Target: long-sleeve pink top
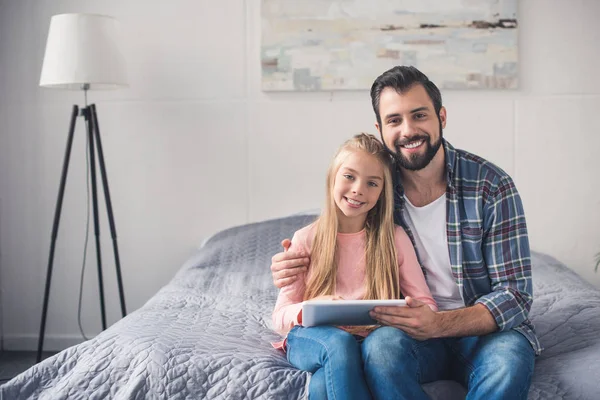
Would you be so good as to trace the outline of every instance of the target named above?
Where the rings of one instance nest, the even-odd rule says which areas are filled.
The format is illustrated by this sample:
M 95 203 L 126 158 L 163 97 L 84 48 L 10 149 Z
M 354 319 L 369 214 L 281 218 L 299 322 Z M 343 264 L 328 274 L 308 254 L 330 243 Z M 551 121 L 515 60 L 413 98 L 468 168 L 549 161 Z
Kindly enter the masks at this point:
M 337 239 L 338 262 L 336 280 L 335 295 L 350 300 L 363 299 L 365 294 L 366 272 L 365 252 L 366 240 L 366 230 L 357 233 L 347 234 L 339 233 Z M 398 271 L 400 290 L 405 297 L 410 296 L 427 304 L 436 312 L 437 306 L 427 285 L 410 239 L 400 226 L 395 227 L 395 241 L 398 259 Z M 307 272 L 293 283 L 281 289 L 272 315 L 273 325 L 276 331 L 284 335 L 295 325 L 300 324 L 301 318 L 301 304 L 306 288 L 307 277 L 310 272 L 310 264 Z M 310 256 L 316 225 L 312 224 L 299 230 L 294 234 L 289 251 L 304 251 Z M 282 343 L 275 346 L 280 348 Z

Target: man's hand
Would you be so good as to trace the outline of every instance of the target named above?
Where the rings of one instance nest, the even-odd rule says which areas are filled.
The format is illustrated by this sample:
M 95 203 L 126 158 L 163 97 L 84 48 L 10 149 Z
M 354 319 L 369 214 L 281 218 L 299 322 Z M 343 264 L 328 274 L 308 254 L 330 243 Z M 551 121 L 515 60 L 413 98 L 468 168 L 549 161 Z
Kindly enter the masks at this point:
M 412 337 L 418 340 L 425 340 L 433 338 L 448 337 L 479 336 L 488 334 L 497 331 L 498 327 L 493 316 L 486 306 L 480 303 L 473 306 L 451 310 L 435 312 L 426 304 L 407 296 L 406 300 L 408 307 L 377 307 L 371 312 L 371 316 L 382 324 L 392 326 L 402 330 Z
M 371 317 L 382 324 L 398 328 L 405 332 L 410 336 L 418 340 L 424 340 L 437 337 L 440 337 L 440 328 L 438 323 L 437 314 L 426 304 L 420 301 L 410 297 L 406 297 L 407 307 L 389 306 L 381 307 L 376 307 L 370 313 Z
M 278 253 L 272 257 L 271 269 L 273 278 L 274 285 L 279 288 L 286 286 L 294 282 L 298 278 L 298 274 L 304 273 L 307 271 L 308 265 L 310 260 L 304 252 L 293 252 L 287 251 L 292 243 L 289 239 L 282 240 L 282 245 L 284 248 L 284 252 Z

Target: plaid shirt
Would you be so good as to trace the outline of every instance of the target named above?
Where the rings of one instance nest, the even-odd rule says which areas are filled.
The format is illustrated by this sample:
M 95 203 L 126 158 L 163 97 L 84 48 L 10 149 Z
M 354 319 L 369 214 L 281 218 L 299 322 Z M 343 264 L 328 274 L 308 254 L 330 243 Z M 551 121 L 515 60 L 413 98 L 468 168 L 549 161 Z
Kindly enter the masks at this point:
M 511 178 L 502 170 L 484 159 L 464 151 L 455 149 L 443 139 L 447 178 L 447 237 L 452 272 L 467 307 L 479 303 L 487 307 L 493 316 L 500 331 L 513 329 L 524 335 L 530 342 L 538 356 L 542 349 L 528 316 L 533 299 L 530 251 L 524 212 L 519 194 Z M 399 169 L 394 172 L 395 189 L 395 223 L 404 228 L 414 244 L 414 237 L 403 217 L 403 211 L 405 207 L 404 190 L 401 184 Z

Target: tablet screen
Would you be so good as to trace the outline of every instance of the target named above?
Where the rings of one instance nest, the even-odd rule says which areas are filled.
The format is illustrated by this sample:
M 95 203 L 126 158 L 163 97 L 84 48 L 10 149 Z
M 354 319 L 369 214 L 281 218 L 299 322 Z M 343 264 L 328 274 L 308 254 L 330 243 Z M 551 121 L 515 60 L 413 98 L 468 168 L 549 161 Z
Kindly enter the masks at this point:
M 370 317 L 369 313 L 375 306 L 406 306 L 405 300 L 309 300 L 302 303 L 302 325 L 306 327 L 322 325 L 375 325 L 379 323 Z

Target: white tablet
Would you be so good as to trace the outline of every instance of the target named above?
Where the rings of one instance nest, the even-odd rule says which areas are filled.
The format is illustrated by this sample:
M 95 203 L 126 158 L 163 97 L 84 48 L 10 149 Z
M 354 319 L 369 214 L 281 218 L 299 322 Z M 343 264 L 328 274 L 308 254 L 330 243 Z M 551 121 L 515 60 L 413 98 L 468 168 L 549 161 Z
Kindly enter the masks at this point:
M 302 302 L 302 325 L 306 327 L 321 325 L 373 325 L 378 323 L 370 317 L 369 313 L 375 306 L 406 306 L 406 300 L 393 299 L 395 300 L 310 300 Z

